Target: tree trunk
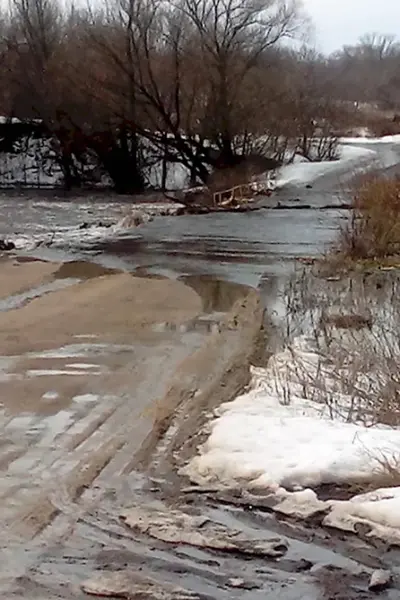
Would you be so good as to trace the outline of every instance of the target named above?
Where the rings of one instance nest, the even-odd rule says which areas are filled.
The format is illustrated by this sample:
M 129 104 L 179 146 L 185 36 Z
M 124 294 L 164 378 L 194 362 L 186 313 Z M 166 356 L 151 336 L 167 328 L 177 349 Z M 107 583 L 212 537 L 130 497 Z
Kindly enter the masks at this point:
M 129 137 L 126 127 L 123 125 L 118 134 L 118 140 L 112 140 L 111 144 L 99 154 L 100 159 L 113 182 L 115 191 L 119 194 L 137 194 L 144 191 L 144 179 L 140 169 L 138 157 L 138 142 L 136 133 L 133 131 Z

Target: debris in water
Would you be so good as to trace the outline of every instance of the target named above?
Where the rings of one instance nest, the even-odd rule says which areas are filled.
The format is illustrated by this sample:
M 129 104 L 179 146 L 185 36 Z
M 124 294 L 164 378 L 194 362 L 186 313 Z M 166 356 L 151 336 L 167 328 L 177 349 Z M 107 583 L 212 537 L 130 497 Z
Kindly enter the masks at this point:
M 287 552 L 288 546 L 287 542 L 281 538 L 263 539 L 254 539 L 237 530 L 233 530 L 202 516 L 193 516 L 177 510 L 171 510 L 164 512 L 153 509 L 135 507 L 125 511 L 120 518 L 131 528 L 137 532 L 148 535 L 163 542 L 177 544 L 181 543 L 192 546 L 262 557 L 275 558 L 281 557 Z
M 252 582 L 247 582 L 243 579 L 238 577 L 233 577 L 229 579 L 228 578 L 227 585 L 232 588 L 248 590 L 250 591 L 255 589 L 259 589 L 261 586 L 256 584 Z
M 379 592 L 389 587 L 391 583 L 392 579 L 392 575 L 390 571 L 382 569 L 378 569 L 372 573 L 368 587 L 369 591 Z
M 3 239 L 0 239 L 0 251 L 4 252 L 8 252 L 13 250 L 15 249 L 15 245 L 12 241 L 8 241 Z
M 119 571 L 117 572 L 104 572 L 100 575 L 86 581 L 82 585 L 82 590 L 88 594 L 101 597 L 110 597 L 123 598 L 131 600 L 199 600 L 200 596 L 193 592 L 167 584 L 161 584 L 152 579 L 140 576 L 131 571 Z

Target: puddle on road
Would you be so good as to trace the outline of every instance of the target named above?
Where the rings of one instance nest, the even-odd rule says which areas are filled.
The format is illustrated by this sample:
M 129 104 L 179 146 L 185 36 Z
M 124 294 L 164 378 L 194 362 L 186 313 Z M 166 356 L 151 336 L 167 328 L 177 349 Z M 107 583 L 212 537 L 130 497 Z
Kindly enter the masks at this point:
M 26 372 L 26 376 L 30 378 L 35 377 L 60 376 L 85 376 L 88 374 L 85 370 L 79 369 L 44 369 L 28 369 Z M 91 371 L 91 375 L 99 375 L 103 372 L 100 370 L 95 371 Z
M 51 391 L 45 392 L 42 396 L 42 398 L 43 400 L 51 402 L 57 400 L 60 396 L 59 392 L 50 390 Z
M 308 561 L 314 566 L 330 565 L 357 574 L 361 573 L 365 568 L 360 565 L 357 561 L 347 557 L 328 548 L 319 545 L 295 539 L 291 537 L 288 546 L 288 550 L 284 560 L 293 562 Z M 254 536 L 261 532 L 274 534 L 268 527 L 268 520 L 272 517 L 255 511 L 254 517 L 251 512 L 244 512 L 243 509 L 235 508 L 226 509 L 218 508 L 212 508 L 207 510 L 206 514 L 212 519 L 224 524 L 227 528 L 238 529 L 250 536 Z
M 0 379 L 5 409 L 10 416 L 28 412 L 33 415 L 38 415 L 44 418 L 47 414 L 59 411 L 74 406 L 74 398 L 77 398 L 76 405 L 93 404 L 93 399 L 89 393 L 88 386 L 104 385 L 115 369 L 128 363 L 136 349 L 132 346 L 105 344 L 79 343 L 40 352 L 31 352 L 20 356 L 0 357 Z
M 157 323 L 152 326 L 152 331 L 160 333 L 168 331 L 177 331 L 183 334 L 197 332 L 207 334 L 214 333 L 219 331 L 221 321 L 226 314 L 222 312 L 213 312 L 215 313 L 205 314 L 178 325 L 174 323 L 165 322 Z
M 78 261 L 71 261 L 63 263 L 53 275 L 55 280 L 59 280 L 75 278 L 82 280 L 95 278 L 107 275 L 119 274 L 122 271 L 115 269 L 106 267 L 101 265 L 102 264 L 76 260 Z
M 204 313 L 218 313 L 227 312 L 232 308 L 236 301 L 245 296 L 249 288 L 247 286 L 233 282 L 226 281 L 209 276 L 203 275 L 191 275 L 177 278 L 190 287 L 201 297 L 203 304 L 203 309 Z

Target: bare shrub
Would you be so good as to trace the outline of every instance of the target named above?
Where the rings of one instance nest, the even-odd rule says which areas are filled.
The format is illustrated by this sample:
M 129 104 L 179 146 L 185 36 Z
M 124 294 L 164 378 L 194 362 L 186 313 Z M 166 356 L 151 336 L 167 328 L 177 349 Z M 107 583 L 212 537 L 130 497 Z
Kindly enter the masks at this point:
M 319 404 L 323 413 L 346 422 L 355 422 L 369 426 L 379 423 L 396 427 L 400 425 L 400 375 L 398 369 L 400 357 L 400 306 L 399 296 L 400 279 L 391 273 L 379 273 L 367 278 L 361 276 L 343 279 L 336 282 L 325 282 L 305 271 L 302 275 L 291 282 L 285 296 L 287 313 L 285 318 L 286 330 L 285 348 L 290 357 L 279 385 L 282 402 L 288 404 L 292 395 L 300 395 Z
M 344 227 L 340 230 L 338 243 L 336 245 L 335 250 L 344 256 L 354 260 L 365 259 L 381 259 L 399 254 L 400 248 L 400 177 L 390 179 L 382 176 L 370 176 L 359 180 L 353 194 L 353 212 Z
M 374 476 L 371 485 L 372 489 L 390 487 L 396 487 L 400 485 L 400 456 L 396 454 L 388 455 L 383 454 L 381 455 L 371 457 L 376 465 Z
M 368 315 L 354 314 L 331 314 L 329 315 L 322 315 L 320 323 L 321 327 L 329 325 L 336 327 L 338 329 L 350 329 L 359 330 L 367 327 L 371 329 L 372 325 L 372 317 Z

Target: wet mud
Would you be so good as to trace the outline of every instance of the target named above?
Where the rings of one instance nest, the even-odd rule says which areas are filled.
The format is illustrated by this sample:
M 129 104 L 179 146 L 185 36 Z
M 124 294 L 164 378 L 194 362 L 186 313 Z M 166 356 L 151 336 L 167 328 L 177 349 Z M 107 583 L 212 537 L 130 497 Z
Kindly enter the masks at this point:
M 177 597 L 174 578 L 155 577 L 150 567 L 144 580 L 103 578 L 100 583 L 83 584 L 114 549 L 103 541 L 129 538 L 128 528 L 121 518 L 123 510 L 131 506 L 133 497 L 151 498 L 152 490 L 146 465 L 157 464 L 156 454 L 169 435 L 170 444 L 164 456 L 173 459 L 173 449 L 207 408 L 209 401 L 219 402 L 231 397 L 247 382 L 249 356 L 260 327 L 262 311 L 257 293 L 240 286 L 224 286 L 215 280 L 198 283 L 192 280 L 190 288 L 178 281 L 173 291 L 169 280 L 138 280 L 128 274 L 120 283 L 124 291 L 130 279 L 136 287 L 136 296 L 128 296 L 129 313 L 118 313 L 124 326 L 124 335 L 115 321 L 99 320 L 97 311 L 93 313 L 93 325 L 85 318 L 82 322 L 82 305 L 78 302 L 79 317 L 72 312 L 73 302 L 80 298 L 92 303 L 92 293 L 86 298 L 88 282 L 95 286 L 97 302 L 110 302 L 104 283 L 120 276 L 74 264 L 51 270 L 42 276 L 60 282 L 59 271 L 66 276 L 61 282 L 80 275 L 69 290 L 67 319 L 55 316 L 53 342 L 41 330 L 44 320 L 33 318 L 43 314 L 42 301 L 49 307 L 63 306 L 57 289 L 46 289 L 46 294 L 33 294 L 43 283 L 27 291 L 30 303 L 10 306 L 15 335 L 21 325 L 24 335 L 14 347 L 18 352 L 9 352 L 0 361 L 1 410 L 0 493 L 2 540 L 0 551 L 0 590 L 3 597 L 72 598 L 99 591 L 123 597 L 143 597 L 146 588 L 148 597 Z M 143 322 L 138 317 L 144 299 L 154 303 L 153 284 L 158 286 L 158 302 L 164 296 L 162 307 Z M 207 531 L 205 552 L 219 552 L 218 540 L 229 533 L 222 525 Z M 151 542 L 143 529 L 140 544 L 134 544 L 143 563 L 143 550 L 167 543 L 156 535 Z M 184 566 L 189 544 L 184 544 L 183 556 L 175 547 L 182 545 L 179 539 L 172 544 L 173 561 Z M 186 427 L 177 436 L 170 435 L 175 416 L 186 413 Z M 242 554 L 246 543 L 233 532 L 230 554 Z M 259 552 L 278 554 L 284 544 L 260 546 Z M 210 596 L 212 585 L 204 583 L 200 596 Z M 237 367 L 237 372 L 226 386 L 224 376 Z M 122 547 L 111 561 L 115 565 L 121 554 Z M 199 323 L 213 323 L 216 327 L 201 327 Z M 247 554 L 258 552 L 247 544 Z M 162 556 L 163 550 L 158 548 L 154 554 Z M 142 286 L 149 286 L 149 297 Z M 193 593 L 190 585 L 182 587 Z M 167 322 L 171 327 L 158 327 Z
M 297 520 L 277 511 L 262 498 L 197 489 L 177 473 L 201 440 L 201 428 L 213 407 L 237 394 L 248 382 L 248 366 L 262 326 L 263 309 L 257 292 L 249 290 L 232 303 L 219 324 L 219 329 L 204 336 L 198 346 L 173 366 L 171 362 L 164 372 L 169 373 L 155 402 L 147 409 L 148 427 L 146 436 L 143 417 L 135 424 L 134 406 L 126 393 L 118 402 L 112 399 L 108 410 L 71 429 L 67 444 L 58 438 L 58 461 L 46 472 L 43 455 L 39 460 L 42 470 L 39 492 L 35 499 L 31 488 L 23 510 L 14 510 L 3 537 L 0 587 L 5 598 L 82 599 L 90 596 L 132 599 L 155 598 L 176 600 L 244 598 L 248 600 L 263 598 L 291 600 L 306 599 L 357 599 L 374 597 L 377 592 L 368 589 L 373 571 L 389 568 L 393 576 L 389 588 L 379 592 L 382 598 L 400 598 L 396 567 L 400 553 L 361 536 L 350 536 L 322 527 L 320 516 Z M 93 340 L 80 341 L 75 347 L 45 353 L 53 359 L 99 364 L 108 359 L 105 347 L 94 349 Z M 148 381 L 135 388 L 135 395 L 154 393 L 154 362 L 148 365 Z M 99 405 L 94 396 L 84 396 L 77 403 Z M 210 309 L 221 307 L 205 293 L 203 300 Z M 28 468 L 20 463 L 22 472 Z
M 16 361 L 14 356 L 2 361 L 3 437 L 0 468 L 3 473 L 0 498 L 2 530 L 0 588 L 3 598 L 80 599 L 91 597 L 185 599 L 280 598 L 287 600 L 308 599 L 370 598 L 376 593 L 367 588 L 373 571 L 389 567 L 394 576 L 388 589 L 380 592 L 382 598 L 400 598 L 396 568 L 398 553 L 362 536 L 347 536 L 321 526 L 322 514 L 298 520 L 275 509 L 266 499 L 193 488 L 178 472 L 202 440 L 202 428 L 211 409 L 235 396 L 247 385 L 250 365 L 266 324 L 263 306 L 257 291 L 205 277 L 184 281 L 201 296 L 200 313 L 182 322 L 165 319 L 171 327 L 150 327 L 145 336 L 130 344 L 104 342 L 99 334 L 76 334 L 72 344 L 27 353 Z M 218 328 L 198 328 L 202 318 L 217 324 Z

